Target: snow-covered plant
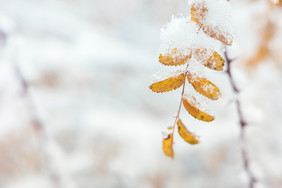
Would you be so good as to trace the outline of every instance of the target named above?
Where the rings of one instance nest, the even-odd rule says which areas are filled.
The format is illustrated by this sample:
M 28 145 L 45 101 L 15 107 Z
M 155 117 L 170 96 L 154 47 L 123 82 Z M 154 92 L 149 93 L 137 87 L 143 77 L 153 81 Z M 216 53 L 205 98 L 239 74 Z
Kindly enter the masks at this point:
M 150 89 L 155 92 L 160 93 L 171 91 L 181 87 L 182 86 L 181 98 L 174 124 L 168 128 L 169 132 L 163 141 L 163 150 L 166 156 L 174 158 L 173 143 L 174 132 L 177 125 L 179 135 L 187 142 L 192 145 L 200 143 L 198 139 L 194 134 L 189 131 L 180 118 L 180 112 L 183 105 L 189 114 L 200 121 L 209 122 L 214 121 L 214 116 L 210 115 L 200 104 L 195 96 L 186 93 L 185 86 L 187 81 L 198 93 L 211 100 L 217 100 L 221 95 L 220 90 L 216 85 L 206 78 L 201 69 L 207 68 L 213 71 L 222 71 L 224 66 L 224 60 L 220 54 L 223 44 L 231 46 L 233 38 L 228 26 L 228 21 L 230 12 L 228 2 L 224 0 L 214 1 L 216 0 L 193 0 L 188 2 L 190 9 L 190 17 L 172 18 L 171 22 L 166 25 L 161 31 L 162 44 L 159 57 L 159 62 L 164 65 L 169 66 L 178 66 L 185 65 L 182 70 L 176 71 L 169 77 L 158 81 L 150 85 Z

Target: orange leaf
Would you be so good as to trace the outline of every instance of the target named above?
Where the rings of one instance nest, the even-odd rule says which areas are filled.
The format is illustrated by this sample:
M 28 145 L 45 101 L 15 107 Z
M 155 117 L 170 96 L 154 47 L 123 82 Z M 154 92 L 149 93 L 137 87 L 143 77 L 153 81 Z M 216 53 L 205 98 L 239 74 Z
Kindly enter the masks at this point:
M 178 119 L 177 123 L 179 135 L 188 143 L 194 145 L 194 144 L 198 144 L 199 142 L 191 132 L 187 130 L 187 129 L 180 119 Z
M 168 130 L 173 130 L 175 128 L 173 127 L 168 127 Z
M 190 13 L 191 15 L 191 20 L 197 23 L 197 24 L 201 24 L 202 20 L 204 20 L 206 15 L 208 11 L 206 4 L 203 2 L 199 3 L 194 3 L 192 4 Z
M 163 150 L 165 155 L 172 158 L 172 159 L 174 158 L 173 143 L 173 133 L 170 133 L 163 141 Z
M 208 35 L 212 38 L 216 39 L 222 42 L 227 45 L 231 46 L 232 44 L 232 37 L 230 33 L 221 31 L 218 26 L 214 26 L 208 25 L 205 23 L 208 10 L 207 6 L 205 2 L 201 2 L 199 3 L 194 3 L 192 4 L 190 13 L 191 15 L 191 20 L 197 23 L 198 26 L 202 29 L 204 33 Z
M 187 60 L 191 58 L 191 52 L 190 52 L 187 54 L 185 54 L 187 49 L 185 51 L 183 50 L 179 50 L 175 48 L 170 52 L 168 52 L 164 54 L 160 54 L 159 58 L 159 62 L 164 65 L 171 66 L 177 66 L 185 64 L 187 61 Z
M 208 68 L 218 71 L 222 71 L 223 69 L 224 64 L 224 60 L 215 50 L 213 53 L 210 57 L 206 58 L 204 57 L 207 56 L 208 50 L 206 49 L 196 49 L 194 53 L 194 57 L 199 61 L 204 61 L 203 65 L 207 67 Z
M 153 91 L 158 93 L 161 92 L 166 92 L 174 90 L 178 88 L 182 85 L 184 84 L 185 80 L 185 75 L 186 74 L 182 73 L 177 76 L 171 77 L 159 82 L 157 82 L 151 85 L 150 88 Z
M 187 78 L 189 82 L 194 88 L 197 92 L 212 100 L 217 100 L 221 95 L 219 88 L 214 84 L 205 78 L 199 77 L 194 73 L 188 72 L 187 77 Z
M 233 41 L 232 42 L 232 37 L 230 33 L 220 31 L 219 27 L 218 26 L 202 25 L 202 30 L 203 30 L 205 34 L 209 35 L 210 37 L 220 41 L 225 44 L 229 46 L 231 46 Z
M 186 99 L 188 98 L 183 97 L 182 99 L 183 103 L 183 105 L 190 115 L 191 115 L 195 118 L 199 120 L 206 121 L 206 122 L 210 122 L 214 120 L 214 117 L 202 111 L 197 108 L 197 104 L 196 104 L 197 102 L 195 98 L 193 98 L 190 100 Z

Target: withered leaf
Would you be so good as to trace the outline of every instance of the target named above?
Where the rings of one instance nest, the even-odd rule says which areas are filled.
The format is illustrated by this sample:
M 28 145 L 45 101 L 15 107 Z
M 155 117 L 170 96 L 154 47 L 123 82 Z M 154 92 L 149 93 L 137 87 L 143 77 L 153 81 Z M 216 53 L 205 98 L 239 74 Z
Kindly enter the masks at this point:
M 213 121 L 214 119 L 214 117 L 204 112 L 197 108 L 193 101 L 192 100 L 188 100 L 188 99 L 184 97 L 182 98 L 183 104 L 183 105 L 190 115 L 191 115 L 195 118 L 202 121 L 209 122 Z M 193 100 L 195 100 L 194 98 Z
M 208 68 L 218 71 L 222 71 L 223 69 L 224 63 L 224 59 L 215 51 L 213 51 L 212 55 L 210 57 L 206 58 L 208 51 L 207 49 L 196 49 L 194 53 L 194 57 L 199 61 L 203 61 L 203 65 L 207 67 Z
M 197 2 L 192 4 L 190 13 L 191 15 L 191 20 L 195 22 L 199 25 L 201 24 L 202 20 L 205 20 L 206 15 L 208 11 L 207 6 L 204 2 Z
M 149 86 L 151 90 L 158 93 L 162 92 L 166 92 L 174 90 L 178 88 L 184 84 L 185 80 L 185 74 L 183 73 L 181 73 L 177 76 L 171 77 L 159 82 L 157 82 Z
M 178 132 L 181 137 L 188 143 L 194 145 L 194 144 L 198 144 L 199 142 L 191 132 L 187 130 L 187 129 L 183 123 L 180 119 L 178 119 L 177 124 L 178 128 Z
M 175 128 L 173 127 L 168 127 L 168 130 L 173 130 Z
M 165 155 L 172 158 L 172 159 L 174 158 L 173 143 L 173 133 L 170 133 L 163 141 L 163 150 Z
M 232 37 L 230 33 L 225 32 L 221 31 L 220 30 L 218 26 L 202 25 L 202 29 L 204 32 L 204 33 L 208 35 L 212 38 L 216 39 L 229 46 L 231 46 L 233 41 L 232 42 Z
M 218 26 L 207 25 L 206 22 L 206 17 L 208 10 L 207 6 L 205 2 L 196 2 L 192 4 L 190 13 L 191 15 L 191 20 L 197 23 L 197 24 L 202 30 L 205 34 L 210 36 L 210 37 L 220 41 L 227 45 L 231 46 L 232 44 L 232 35 L 229 33 L 225 31 L 221 31 Z
M 171 66 L 177 66 L 185 64 L 191 57 L 191 53 L 190 51 L 187 55 L 187 50 L 180 50 L 176 48 L 174 48 L 174 49 L 166 53 L 162 54 L 160 54 L 159 58 L 159 62 L 164 65 Z
M 205 78 L 199 77 L 194 73 L 188 72 L 187 77 L 187 78 L 189 82 L 194 88 L 197 92 L 212 100 L 217 100 L 221 95 L 219 88 L 214 84 L 207 79 Z

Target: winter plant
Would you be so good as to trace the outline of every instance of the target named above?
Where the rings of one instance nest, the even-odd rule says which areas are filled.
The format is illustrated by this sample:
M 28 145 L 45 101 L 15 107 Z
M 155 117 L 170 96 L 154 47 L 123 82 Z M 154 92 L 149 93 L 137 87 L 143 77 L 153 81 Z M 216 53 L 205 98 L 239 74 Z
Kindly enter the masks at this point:
M 174 90 L 182 86 L 181 98 L 178 111 L 173 126 L 168 128 L 169 134 L 163 139 L 163 150 L 166 156 L 174 158 L 173 143 L 174 134 L 176 126 L 179 134 L 186 142 L 193 145 L 199 143 L 198 139 L 193 133 L 189 131 L 180 118 L 180 112 L 183 105 L 189 114 L 200 121 L 209 122 L 213 121 L 215 117 L 209 114 L 200 104 L 195 96 L 186 93 L 185 88 L 186 82 L 192 85 L 196 92 L 211 100 L 217 100 L 221 96 L 220 89 L 202 73 L 202 69 L 207 68 L 214 71 L 223 71 L 224 64 L 224 60 L 220 54 L 223 44 L 230 46 L 233 40 L 232 34 L 228 27 L 229 11 L 229 5 L 227 1 L 218 1 L 215 6 L 213 1 L 199 0 L 189 1 L 190 9 L 190 17 L 172 18 L 171 22 L 161 31 L 162 46 L 158 61 L 165 66 L 178 66 L 185 65 L 182 70 L 171 73 L 172 75 L 164 80 L 158 81 L 149 86 L 153 92 L 161 93 Z
M 190 12 L 189 17 L 173 18 L 161 31 L 162 44 L 159 57 L 159 62 L 164 65 L 169 66 L 182 66 L 182 69 L 172 73 L 166 78 L 162 77 L 150 86 L 151 90 L 158 93 L 168 92 L 176 89 L 182 87 L 181 98 L 179 106 L 173 126 L 168 128 L 168 132 L 163 141 L 163 150 L 166 156 L 174 158 L 173 143 L 174 133 L 177 125 L 179 135 L 187 142 L 192 145 L 199 143 L 198 137 L 188 130 L 180 118 L 180 112 L 183 106 L 191 116 L 201 121 L 208 122 L 213 121 L 215 117 L 206 111 L 198 100 L 202 95 L 207 99 L 215 101 L 221 97 L 220 89 L 211 81 L 206 76 L 207 72 L 213 73 L 224 70 L 230 80 L 231 86 L 235 95 L 235 102 L 239 119 L 239 123 L 241 132 L 240 136 L 241 144 L 241 151 L 244 169 L 249 179 L 249 188 L 253 188 L 258 181 L 250 169 L 250 159 L 245 144 L 245 128 L 248 124 L 243 113 L 240 101 L 238 97 L 240 91 L 234 80 L 234 76 L 231 70 L 231 62 L 233 65 L 234 59 L 230 58 L 227 51 L 227 47 L 232 45 L 233 39 L 232 25 L 230 25 L 230 6 L 228 0 L 188 0 Z M 265 1 L 261 2 L 265 7 L 265 11 L 254 15 L 260 15 L 261 21 L 260 31 L 258 35 L 257 44 L 252 53 L 242 52 L 241 56 L 236 58 L 247 70 L 254 69 L 262 62 L 267 62 L 271 61 L 276 62 L 275 66 L 281 70 L 281 65 L 277 62 L 281 62 L 280 43 L 278 44 L 281 28 L 277 19 L 281 13 L 281 0 L 276 1 Z M 194 89 L 198 94 L 194 96 L 186 93 L 186 83 L 191 84 Z

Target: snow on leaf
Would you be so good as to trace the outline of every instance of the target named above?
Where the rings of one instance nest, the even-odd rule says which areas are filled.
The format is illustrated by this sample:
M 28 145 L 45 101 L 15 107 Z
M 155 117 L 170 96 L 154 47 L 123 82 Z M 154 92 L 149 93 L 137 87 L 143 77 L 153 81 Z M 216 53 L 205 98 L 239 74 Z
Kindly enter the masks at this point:
M 178 128 L 178 132 L 181 137 L 188 143 L 194 145 L 194 144 L 198 144 L 199 142 L 191 132 L 187 130 L 187 129 L 180 119 L 178 119 L 177 124 Z
M 164 65 L 171 66 L 177 66 L 185 64 L 187 61 L 187 60 L 191 58 L 191 52 L 189 49 L 187 54 L 187 50 L 182 50 L 175 48 L 174 49 L 165 53 L 161 53 L 159 57 L 159 62 Z
M 154 83 L 153 84 L 149 86 L 152 91 L 159 93 L 171 91 L 176 89 L 183 85 L 185 81 L 185 74 L 183 73 L 179 73 L 181 74 L 165 79 L 165 80 Z
M 197 107 L 198 105 L 196 99 L 193 97 L 192 97 L 189 99 L 185 97 L 182 98 L 183 104 L 183 105 L 190 115 L 191 115 L 195 118 L 202 121 L 209 122 L 213 121 L 214 119 L 214 117 L 202 111 Z
M 163 150 L 165 155 L 172 158 L 172 159 L 174 158 L 173 143 L 173 133 L 170 133 L 165 139 L 164 137 L 163 144 Z
M 205 78 L 199 77 L 194 73 L 189 72 L 187 75 L 187 78 L 189 82 L 194 88 L 197 92 L 212 100 L 217 100 L 221 95 L 219 88 L 214 84 L 207 79 Z
M 165 54 L 172 50 L 173 49 L 177 48 L 177 51 L 181 52 L 181 54 L 188 55 L 190 54 L 192 48 L 195 49 L 207 48 L 210 49 L 220 49 L 222 44 L 218 41 L 208 36 L 202 31 L 201 31 L 196 23 L 184 17 L 177 18 L 173 17 L 172 20 L 161 29 L 161 41 L 162 41 L 160 49 L 161 54 Z
M 202 23 L 205 19 L 206 15 L 208 11 L 206 3 L 202 1 L 203 2 L 200 2 L 196 3 L 196 2 L 192 4 L 190 13 L 191 15 L 191 20 L 195 22 L 200 25 L 202 24 Z
M 204 49 L 197 49 L 193 51 L 193 56 L 197 61 L 202 62 L 203 65 L 208 68 L 218 71 L 222 71 L 223 69 L 224 63 L 224 59 L 215 51 L 207 50 L 206 48 Z M 212 53 L 208 52 L 211 51 Z
M 224 20 L 223 24 L 216 21 L 219 21 L 217 20 L 213 20 L 213 15 L 217 15 L 218 13 L 216 12 L 220 12 L 227 7 L 227 4 L 225 4 L 221 2 L 222 6 L 220 9 L 217 6 L 217 2 L 212 2 L 208 3 L 204 0 L 199 0 L 201 1 L 193 1 L 190 12 L 191 16 L 191 20 L 197 23 L 197 25 L 201 28 L 203 32 L 212 38 L 213 38 L 222 42 L 227 45 L 232 45 L 232 42 L 233 38 L 231 34 L 227 30 L 225 26 L 222 26 L 227 23 L 229 23 Z M 215 9 L 211 14 L 207 14 L 213 9 Z M 219 20 L 221 21 L 221 19 L 225 17 L 221 15 Z M 213 3 L 216 5 L 211 6 Z
M 194 88 L 197 92 L 212 100 L 217 100 L 221 95 L 219 88 L 214 84 L 207 79 L 205 78 L 199 77 L 194 73 L 188 72 L 187 77 L 187 78 L 189 82 Z
M 212 26 L 202 25 L 202 28 L 204 32 L 212 38 L 216 39 L 222 42 L 227 45 L 231 46 L 233 41 L 232 42 L 232 38 L 230 34 L 225 32 L 223 32 L 217 27 L 219 26 Z

